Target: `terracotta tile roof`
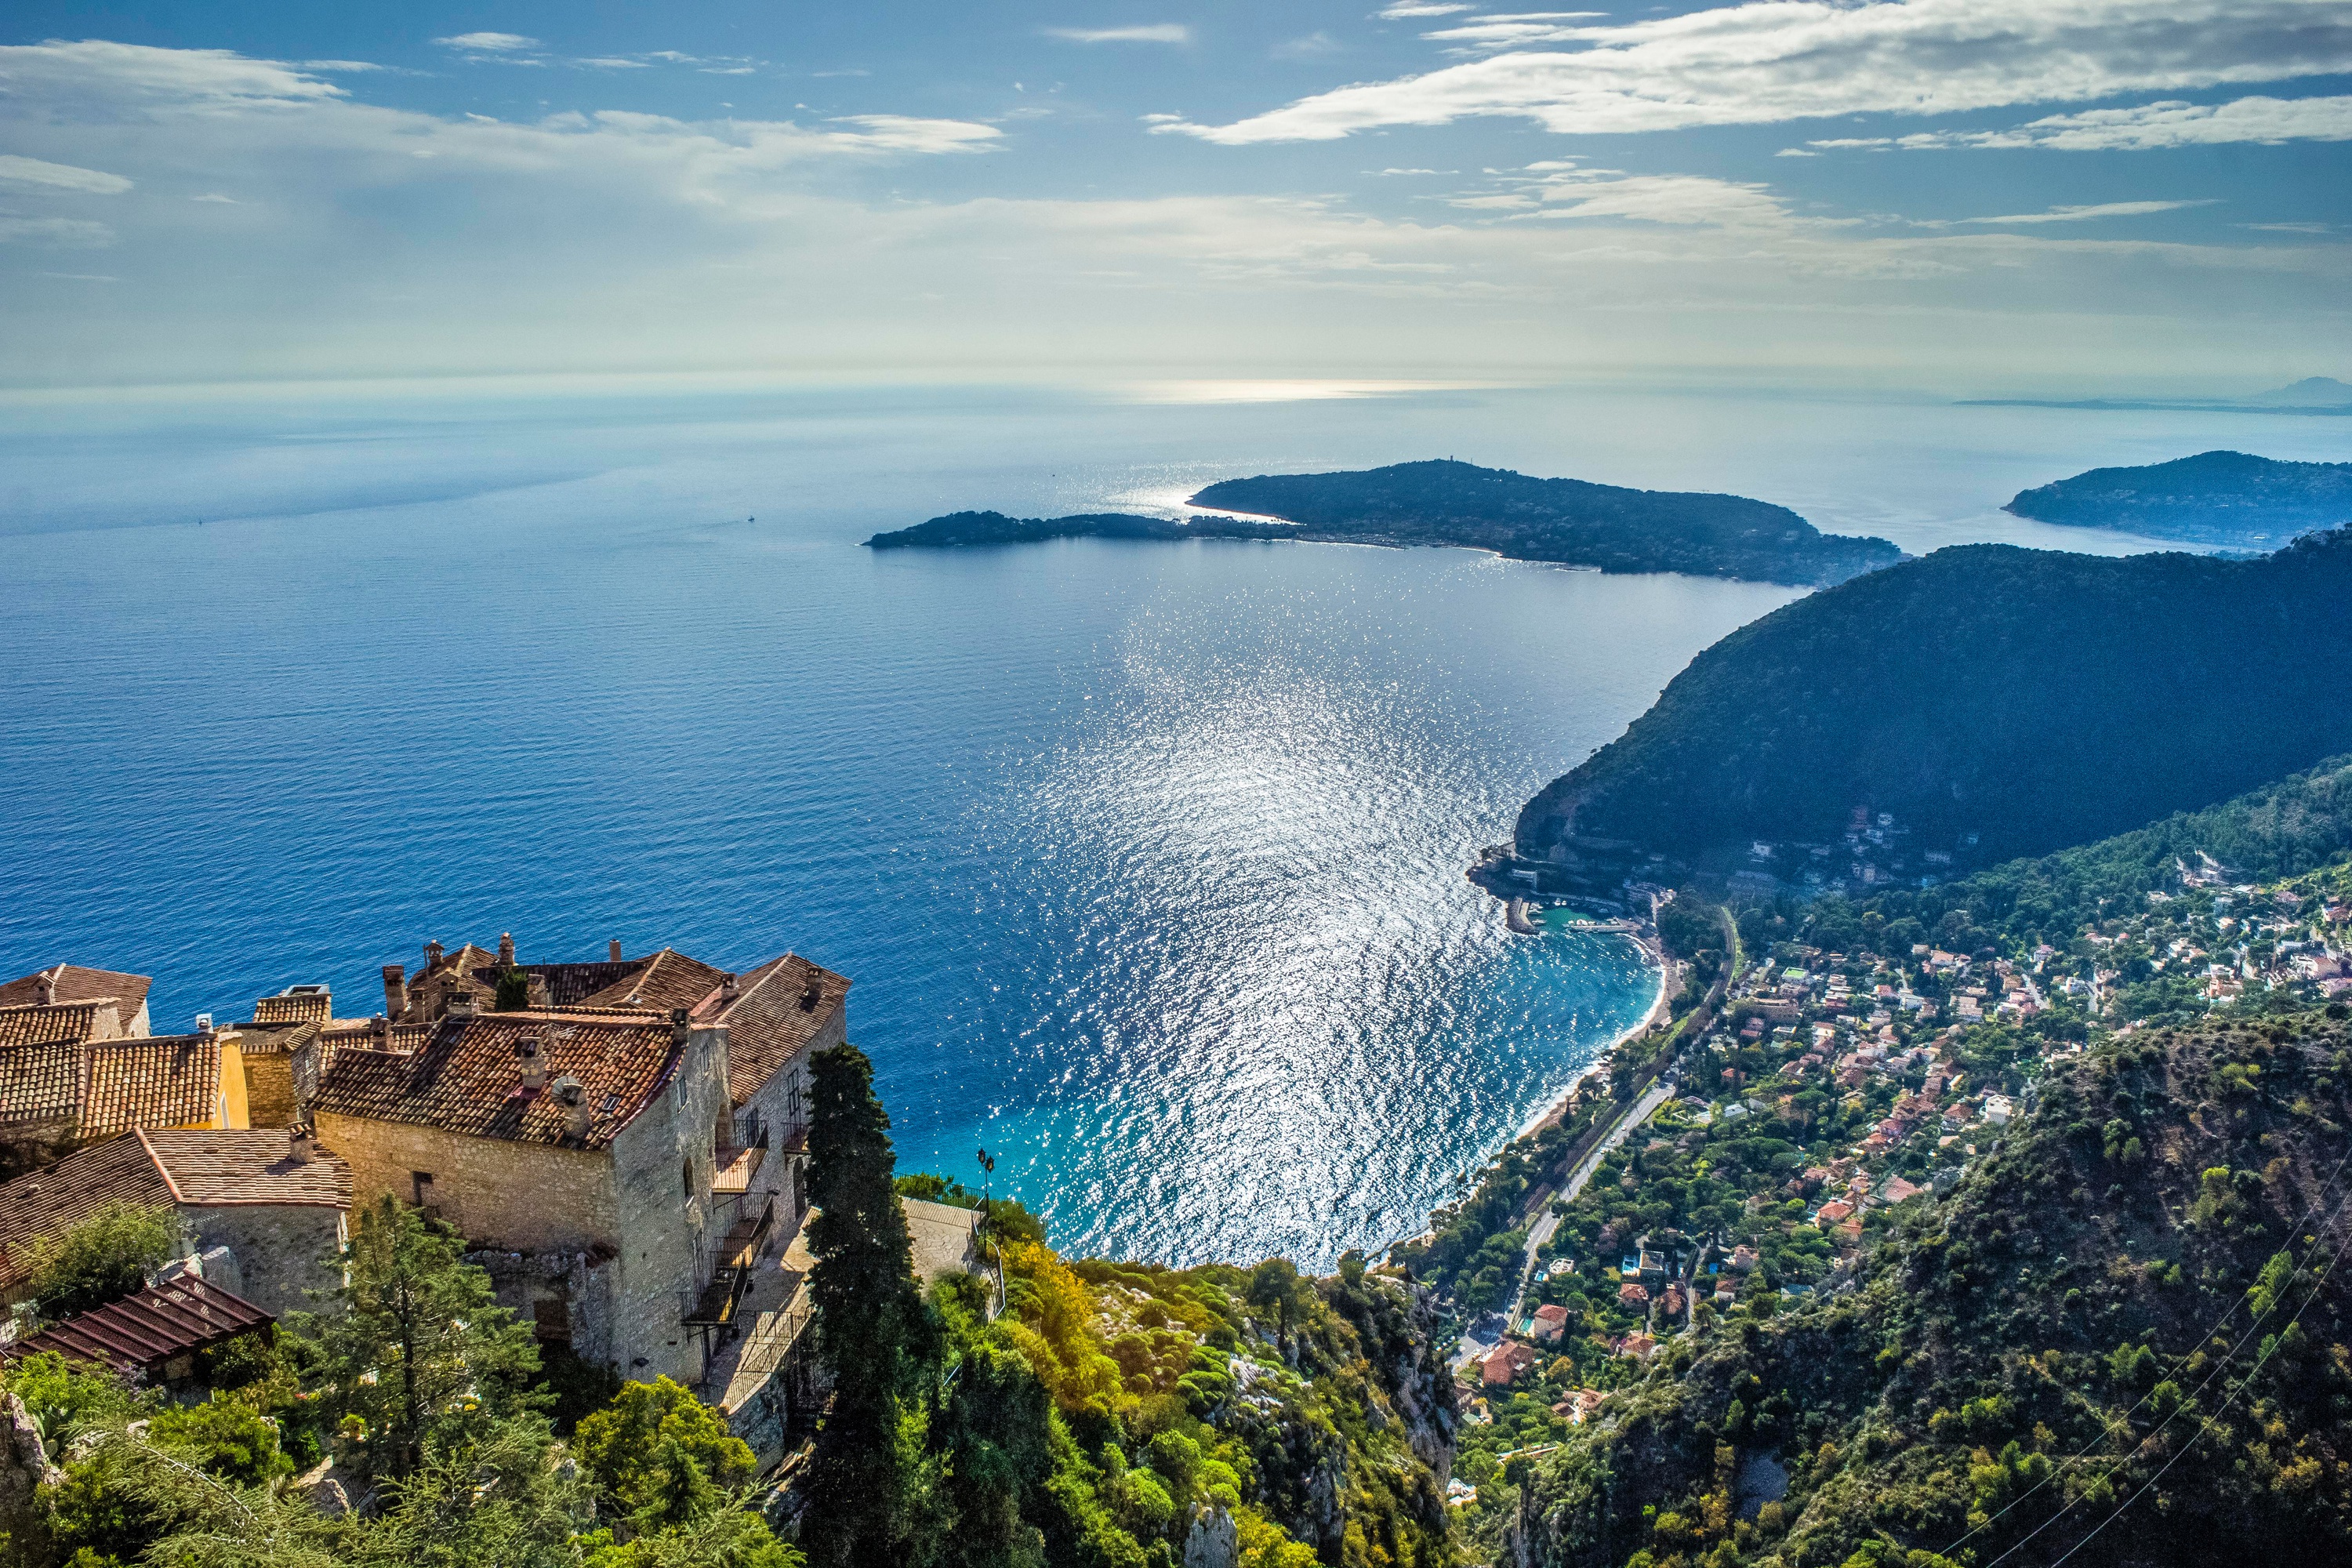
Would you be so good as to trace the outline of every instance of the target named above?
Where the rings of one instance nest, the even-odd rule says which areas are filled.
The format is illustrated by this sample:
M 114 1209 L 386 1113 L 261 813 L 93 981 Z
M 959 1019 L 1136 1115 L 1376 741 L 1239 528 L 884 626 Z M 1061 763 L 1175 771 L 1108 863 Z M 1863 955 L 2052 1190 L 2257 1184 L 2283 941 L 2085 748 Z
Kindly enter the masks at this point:
M 275 1205 L 350 1207 L 353 1189 L 348 1163 L 323 1148 L 303 1162 L 290 1157 L 291 1129 L 198 1129 L 142 1131 L 131 1135 L 169 1184 L 177 1202 L 201 1206 Z
M 0 1290 L 15 1287 L 29 1270 L 34 1243 L 65 1230 L 112 1201 L 158 1206 L 172 1202 L 169 1186 L 144 1146 L 134 1137 L 126 1135 L 78 1152 L 55 1164 L 0 1184 Z
M 320 1113 L 436 1127 L 465 1135 L 600 1149 L 665 1087 L 680 1055 L 669 1021 L 649 1016 L 571 1013 L 559 1010 L 497 1013 L 442 1020 L 416 1049 L 407 1054 L 342 1043 L 322 1071 L 314 1107 Z M 574 1143 L 566 1135 L 564 1110 L 551 1094 L 523 1092 L 517 1047 L 529 1037 L 544 1040 L 540 1056 L 551 1081 L 568 1073 L 583 1086 L 591 1119 L 587 1136 Z
M 75 1152 L 51 1165 L 0 1184 L 0 1290 L 14 1286 L 28 1265 L 32 1242 L 58 1234 L 114 1201 L 156 1205 L 181 1204 L 207 1207 L 255 1205 L 350 1207 L 352 1178 L 345 1162 L 322 1149 L 306 1163 L 291 1160 L 288 1129 L 156 1130 L 127 1133 Z
M 209 1124 L 217 1114 L 220 1088 L 220 1037 L 190 1035 L 111 1041 L 88 1046 L 88 1086 L 83 1097 L 77 1135 L 88 1141 L 136 1127 L 170 1128 Z
M 8 1349 L 7 1359 L 55 1350 L 71 1359 L 103 1363 L 124 1372 L 152 1372 L 177 1356 L 210 1347 L 275 1321 L 272 1314 L 220 1288 L 195 1278 L 184 1278 L 149 1287 L 131 1297 L 67 1319 Z
M 720 985 L 725 973 L 666 947 L 646 960 L 635 961 L 635 972 L 579 1000 L 589 1005 L 641 1005 L 666 1013 L 674 1008 L 694 1008 Z
M 0 1127 L 71 1120 L 77 1114 L 82 1098 L 85 1048 L 80 1042 L 71 1040 L 38 1045 L 20 1045 L 0 1047 Z
M 119 1013 L 120 1004 L 86 1001 L 46 1006 L 35 1005 L 0 1007 L 0 1047 L 83 1040 L 104 1037 L 109 1032 L 100 1028 L 101 1011 Z
M 646 960 L 520 965 L 527 974 L 545 980 L 549 1002 L 555 1007 L 571 1008 L 619 982 L 635 974 L 646 966 Z M 496 966 L 478 973 L 478 979 L 495 979 Z
M 694 1010 L 697 1024 L 724 1023 L 729 1028 L 728 1087 L 731 1101 L 743 1104 L 815 1036 L 844 1006 L 851 981 L 790 952 L 739 978 L 737 994 L 731 999 L 714 993 Z
M 259 999 L 255 1003 L 252 1023 L 263 1026 L 307 1023 L 324 1024 L 331 1016 L 331 997 L 325 992 L 315 992 L 302 994 L 280 994 Z
M 68 964 L 59 964 L 0 984 L 0 1006 L 27 1005 L 41 1002 L 41 982 L 45 976 L 53 982 L 50 1002 L 68 1003 L 111 998 L 119 1002 L 126 1024 L 147 1000 L 152 982 L 151 977 Z

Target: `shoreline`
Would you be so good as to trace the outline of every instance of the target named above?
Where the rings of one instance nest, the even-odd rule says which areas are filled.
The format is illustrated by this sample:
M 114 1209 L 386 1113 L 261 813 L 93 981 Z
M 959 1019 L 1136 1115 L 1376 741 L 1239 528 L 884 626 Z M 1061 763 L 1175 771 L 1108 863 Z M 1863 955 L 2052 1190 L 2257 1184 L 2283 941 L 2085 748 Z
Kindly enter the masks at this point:
M 1644 954 L 1657 981 L 1657 992 L 1643 1017 L 1613 1037 L 1524 1121 L 1513 1134 L 1485 1157 L 1490 1161 L 1494 1154 L 1561 1120 L 1570 1101 L 1587 1079 L 1601 1069 L 1615 1051 L 1655 1025 L 1670 1011 L 1669 963 L 1654 944 L 1656 938 L 1633 933 L 1612 933 L 1623 935 Z

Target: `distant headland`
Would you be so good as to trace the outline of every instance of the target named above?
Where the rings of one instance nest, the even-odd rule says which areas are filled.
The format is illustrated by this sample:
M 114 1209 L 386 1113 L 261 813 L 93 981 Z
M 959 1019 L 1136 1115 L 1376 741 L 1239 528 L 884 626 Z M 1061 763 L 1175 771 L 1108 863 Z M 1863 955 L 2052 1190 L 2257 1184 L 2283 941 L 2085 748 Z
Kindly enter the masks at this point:
M 1837 584 L 1904 559 L 1899 548 L 1883 539 L 1825 534 L 1787 508 L 1743 497 L 1712 493 L 1653 491 L 1562 479 L 1540 479 L 1452 460 L 1429 460 L 1360 471 L 1236 479 L 1212 484 L 1191 498 L 1191 504 L 1255 514 L 1248 517 L 1216 515 L 1177 521 L 1116 513 L 1082 514 L 1053 519 L 1014 519 L 994 511 L 960 511 L 866 540 L 870 548 L 958 548 L 1083 537 L 1138 540 L 1228 539 L 1477 548 L 1512 558 L 1629 573 L 1665 572 L 1809 586 Z
M 2150 537 L 2225 542 L 2252 539 L 2284 539 L 2352 522 L 2352 464 L 2282 461 L 2234 451 L 2216 450 L 2156 465 L 2097 468 L 2019 493 L 2003 509 L 2015 515 L 2052 523 L 2125 531 Z

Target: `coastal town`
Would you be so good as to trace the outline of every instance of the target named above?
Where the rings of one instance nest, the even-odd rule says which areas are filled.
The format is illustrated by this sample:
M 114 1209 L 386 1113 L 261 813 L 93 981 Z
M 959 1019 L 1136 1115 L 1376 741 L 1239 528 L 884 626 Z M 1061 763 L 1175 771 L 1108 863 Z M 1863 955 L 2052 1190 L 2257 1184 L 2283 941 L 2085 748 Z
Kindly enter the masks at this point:
M 1923 1218 L 2039 1100 L 2042 1077 L 2091 1042 L 2230 1011 L 2352 1004 L 2352 880 L 2344 868 L 2259 882 L 2207 854 L 2176 858 L 2162 887 L 2091 920 L 2064 942 L 2037 941 L 2010 954 L 1911 942 L 1898 952 L 1834 951 L 1784 939 L 1741 956 L 1717 1007 L 1691 1005 L 1675 1023 L 1630 1038 L 1586 1078 L 1556 1121 L 1497 1159 L 1486 1184 L 1521 1194 L 1449 1277 L 1462 1339 L 1452 1359 L 1465 1426 L 1449 1501 L 1471 1511 L 1505 1506 L 1517 1479 L 1620 1389 L 1639 1384 L 1667 1346 L 1848 1289 L 1867 1250 L 1908 1218 Z M 1760 932 L 1789 900 L 1758 901 L 1762 878 L 1727 878 L 1736 922 Z M 1541 1176 L 1570 1149 L 1584 1152 L 1558 1191 Z M 1763 1474 L 1743 1479 L 1749 1513 L 1776 1493 Z M 1622 894 L 1629 907 L 1663 891 L 1628 883 Z M 1857 825 L 1858 845 L 1897 837 Z M 1654 1087 L 1635 1100 L 1622 1091 L 1646 1079 Z

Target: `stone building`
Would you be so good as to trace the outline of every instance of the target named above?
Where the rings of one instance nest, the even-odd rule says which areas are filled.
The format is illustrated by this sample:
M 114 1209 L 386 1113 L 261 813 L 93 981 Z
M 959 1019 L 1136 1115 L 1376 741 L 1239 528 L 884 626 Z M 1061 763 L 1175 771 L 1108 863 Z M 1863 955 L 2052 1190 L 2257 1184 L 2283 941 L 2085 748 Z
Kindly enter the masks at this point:
M 352 1194 L 350 1168 L 299 1131 L 277 1129 L 134 1131 L 82 1150 L 55 1164 L 0 1184 L 0 1305 L 23 1299 L 34 1247 L 116 1201 L 172 1209 L 178 1220 L 181 1253 L 200 1255 L 225 1246 L 234 1262 L 235 1279 L 221 1282 L 239 1296 L 273 1313 L 311 1308 L 307 1291 L 332 1289 Z
M 665 1017 L 643 1010 L 590 1006 L 478 1013 L 465 986 L 449 985 L 441 1016 L 413 1050 L 381 1045 L 338 1044 L 323 1057 L 312 1109 L 320 1142 L 350 1162 L 359 1203 L 392 1196 L 430 1209 L 460 1231 L 499 1286 L 500 1300 L 537 1324 L 541 1336 L 633 1377 L 698 1380 L 709 1347 L 711 1291 L 728 1285 L 727 1258 L 767 1239 L 746 1231 L 732 1195 L 714 1192 L 713 1179 L 736 1153 L 719 1141 L 730 1127 L 725 1026 L 696 1024 L 684 1007 Z
M 241 1042 L 234 1031 L 216 1031 L 205 1018 L 194 1034 L 165 1037 L 110 1037 L 95 1034 L 90 1023 L 105 1012 L 87 1002 L 0 1011 L 0 1173 L 19 1172 L 49 1163 L 73 1150 L 137 1128 L 244 1128 L 249 1122 Z
M 111 1016 L 93 1023 L 94 1031 L 89 1038 L 141 1037 L 152 1032 L 147 1001 L 152 980 L 146 976 L 61 963 L 0 984 L 0 1013 L 23 1008 L 88 1005 L 96 1013 L 111 1013 Z
M 771 1195 L 790 1222 L 796 1223 L 808 1208 L 806 1147 L 810 1089 L 808 1062 L 811 1053 L 845 1044 L 845 1002 L 851 981 L 795 955 L 786 954 L 740 976 L 726 975 L 693 1009 L 697 1023 L 723 1026 L 728 1030 L 728 1083 L 731 1124 L 724 1142 L 741 1151 L 721 1180 L 755 1204 Z

